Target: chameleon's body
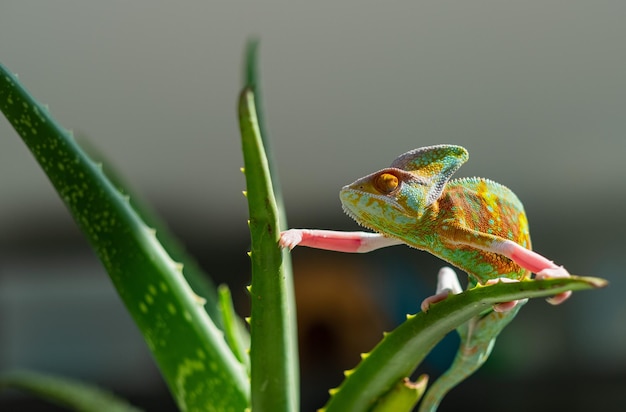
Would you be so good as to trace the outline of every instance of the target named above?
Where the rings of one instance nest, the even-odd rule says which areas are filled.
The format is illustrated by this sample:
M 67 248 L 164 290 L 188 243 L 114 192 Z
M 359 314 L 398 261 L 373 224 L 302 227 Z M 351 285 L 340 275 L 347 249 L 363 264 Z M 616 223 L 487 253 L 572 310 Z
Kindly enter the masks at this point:
M 522 204 L 512 191 L 497 183 L 481 178 L 465 178 L 449 181 L 450 177 L 468 158 L 468 152 L 460 146 L 440 145 L 416 149 L 399 156 L 390 167 L 364 177 L 342 188 L 340 196 L 344 210 L 360 224 L 378 233 L 328 231 L 322 230 L 292 229 L 281 234 L 280 246 L 292 248 L 297 245 L 347 252 L 366 252 L 379 248 L 399 244 L 406 244 L 429 252 L 466 271 L 474 283 L 484 284 L 502 277 L 517 280 L 526 279 L 533 271 L 539 277 L 569 276 L 567 271 L 540 255 L 531 251 L 528 224 Z M 559 303 L 570 295 L 562 294 L 553 299 L 551 303 Z
M 518 281 L 528 278 L 535 272 L 537 278 L 562 277 L 569 276 L 568 272 L 544 257 L 530 250 L 531 245 L 527 219 L 522 204 L 512 191 L 498 183 L 478 178 L 465 178 L 449 181 L 450 177 L 468 158 L 468 152 L 462 146 L 440 145 L 416 149 L 399 156 L 390 167 L 361 178 L 341 190 L 340 197 L 344 210 L 360 224 L 378 233 L 293 229 L 281 233 L 280 246 L 292 248 L 298 245 L 345 252 L 366 252 L 383 247 L 404 244 L 429 252 L 466 271 L 470 277 L 470 286 L 501 281 Z M 461 343 L 457 357 L 451 367 L 433 386 L 426 395 L 420 411 L 434 411 L 445 393 L 480 367 L 487 358 L 500 331 L 515 316 L 521 305 L 516 302 L 506 302 L 493 306 L 495 310 L 474 319 L 458 328 Z M 460 293 L 460 286 L 453 271 L 447 267 L 440 272 L 437 293 L 423 301 L 422 309 L 427 310 L 429 305 L 445 299 L 449 293 Z M 567 299 L 571 292 L 566 292 L 549 299 L 550 303 L 557 304 Z
M 503 276 L 519 280 L 531 276 L 529 272 L 502 255 L 474 247 L 470 244 L 480 242 L 484 247 L 488 247 L 495 241 L 491 236 L 508 239 L 530 249 L 530 238 L 526 216 L 520 201 L 508 188 L 489 180 L 475 178 L 454 180 L 447 183 L 440 197 L 427 207 L 417 208 L 418 212 L 412 215 L 406 212 L 414 210 L 406 205 L 415 200 L 415 196 L 396 194 L 396 204 L 402 205 L 402 216 L 394 216 L 393 221 L 401 224 L 388 225 L 389 213 L 384 213 L 386 199 L 376 200 L 351 189 L 355 184 L 343 190 L 341 196 L 344 207 L 359 223 L 380 233 L 400 239 L 405 243 L 418 249 L 425 250 L 465 271 L 477 282 L 483 284 L 489 280 Z M 392 170 L 384 170 L 371 179 L 375 181 L 381 174 L 390 173 Z M 369 214 L 366 220 L 361 217 L 365 212 Z M 355 209 L 360 210 L 361 216 L 356 216 Z M 356 185 L 363 187 L 363 182 Z M 387 228 L 382 232 L 381 227 Z
M 481 241 L 478 237 L 464 230 L 465 228 L 480 233 L 485 233 L 507 239 L 529 249 L 531 245 L 527 219 L 521 203 L 515 195 L 507 188 L 489 180 L 472 178 L 449 181 L 442 195 L 437 201 L 437 206 L 429 209 L 433 211 L 438 210 L 436 221 L 442 222 L 437 229 L 444 235 L 443 240 L 457 237 L 465 237 L 466 241 Z M 431 252 L 465 271 L 481 284 L 500 276 L 521 279 L 531 276 L 529 272 L 502 255 L 466 246 L 452 247 L 449 240 L 436 242 Z

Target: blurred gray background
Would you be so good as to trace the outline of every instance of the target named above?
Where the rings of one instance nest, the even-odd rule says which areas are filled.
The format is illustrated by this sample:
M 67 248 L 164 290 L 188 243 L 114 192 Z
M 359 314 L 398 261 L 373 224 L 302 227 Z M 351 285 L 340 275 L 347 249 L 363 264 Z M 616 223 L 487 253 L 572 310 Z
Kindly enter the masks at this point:
M 236 109 L 244 46 L 251 36 L 259 37 L 263 96 L 269 130 L 292 226 L 349 229 L 357 228 L 342 212 L 337 195 L 340 186 L 388 165 L 397 155 L 420 146 L 450 142 L 467 147 L 471 157 L 458 176 L 486 176 L 512 188 L 525 203 L 536 250 L 577 274 L 603 276 L 612 282 L 606 290 L 580 293 L 556 309 L 533 300 L 503 334 L 491 360 L 479 374 L 454 391 L 439 410 L 480 402 L 484 409 L 587 410 L 603 398 L 609 411 L 626 408 L 626 312 L 625 293 L 626 165 L 626 2 L 614 0 L 407 2 L 244 2 L 188 1 L 31 2 L 0 1 L 0 61 L 11 69 L 63 125 L 103 153 L 143 199 L 153 205 L 216 281 L 231 284 L 242 316 L 249 313 L 243 287 L 249 281 L 247 215 Z M 0 118 L 0 371 L 21 367 L 83 379 L 106 386 L 150 410 L 175 410 L 148 351 L 95 257 L 37 164 L 4 118 Z M 324 404 L 327 389 L 341 382 L 341 370 L 349 367 L 407 312 L 415 312 L 422 298 L 432 293 L 440 261 L 422 252 L 400 247 L 363 256 L 300 250 L 294 252 L 299 299 L 304 411 Z M 455 345 L 454 338 L 423 366 L 434 377 L 447 367 Z M 327 302 L 334 289 L 337 312 L 326 317 L 317 302 Z M 17 394 L 0 397 L 1 405 L 27 405 Z M 40 401 L 27 404 L 36 410 L 56 410 Z M 477 399 L 477 390 L 494 396 Z

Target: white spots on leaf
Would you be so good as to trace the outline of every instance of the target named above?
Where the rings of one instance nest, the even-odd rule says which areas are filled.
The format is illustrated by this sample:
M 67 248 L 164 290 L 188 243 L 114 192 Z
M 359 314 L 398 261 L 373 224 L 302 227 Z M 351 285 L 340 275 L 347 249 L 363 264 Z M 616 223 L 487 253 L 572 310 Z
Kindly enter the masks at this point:
M 167 304 L 167 308 L 168 312 L 172 315 L 176 315 L 177 314 L 177 310 L 174 304 L 170 302 L 170 303 Z
M 143 302 L 140 302 L 139 305 L 139 309 L 142 313 L 146 314 L 148 313 L 148 309 L 147 305 Z
M 46 123 L 46 119 L 42 114 L 40 111 L 38 106 L 34 104 L 33 105 L 33 111 L 41 123 Z
M 145 302 L 151 305 L 154 303 L 154 299 L 152 295 L 148 294 L 146 294 L 144 298 Z
M 152 353 L 154 351 L 155 347 L 152 337 L 149 333 L 145 333 L 147 334 L 144 334 L 144 339 L 146 342 L 148 346 Z
M 186 358 L 178 365 L 176 380 L 176 396 L 181 410 L 188 410 L 187 401 L 192 399 L 199 395 L 198 393 L 188 393 L 188 385 L 187 381 L 191 378 L 194 373 L 204 371 L 205 367 L 203 362 L 198 360 Z M 199 385 L 196 385 L 193 389 L 194 392 L 198 392 Z
M 210 370 L 215 373 L 216 372 L 220 369 L 215 361 L 210 361 L 209 364 Z

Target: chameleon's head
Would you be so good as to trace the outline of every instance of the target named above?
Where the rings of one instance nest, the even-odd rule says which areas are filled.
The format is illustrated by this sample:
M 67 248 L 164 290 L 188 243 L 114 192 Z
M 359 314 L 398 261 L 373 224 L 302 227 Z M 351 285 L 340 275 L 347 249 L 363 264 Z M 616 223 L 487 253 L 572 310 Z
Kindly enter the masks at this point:
M 364 177 L 341 189 L 340 198 L 345 212 L 360 224 L 375 231 L 403 238 L 413 231 L 426 211 L 440 196 L 449 178 L 468 158 L 467 150 L 459 146 L 437 145 L 413 150 L 402 155 L 395 160 L 390 167 Z
M 425 208 L 425 200 L 428 192 L 425 181 L 408 172 L 395 168 L 387 168 L 359 179 L 351 184 L 343 187 L 340 193 L 340 198 L 345 212 L 360 224 L 375 231 L 390 234 L 397 234 L 406 233 L 415 227 Z

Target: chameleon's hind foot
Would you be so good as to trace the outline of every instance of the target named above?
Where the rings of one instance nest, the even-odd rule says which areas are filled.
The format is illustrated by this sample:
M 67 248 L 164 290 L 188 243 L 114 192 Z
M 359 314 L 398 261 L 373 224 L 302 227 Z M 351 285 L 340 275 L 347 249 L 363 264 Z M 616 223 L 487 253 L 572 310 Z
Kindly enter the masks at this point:
M 515 308 L 519 304 L 520 300 L 516 300 L 512 301 L 499 303 L 493 305 L 493 311 L 503 313 L 508 312 Z M 502 277 L 499 278 L 491 279 L 486 282 L 486 285 L 490 285 L 502 282 L 503 283 L 508 283 L 519 282 L 518 280 Z
M 438 277 L 437 288 L 435 294 L 424 299 L 421 304 L 421 310 L 425 312 L 429 309 L 430 305 L 443 301 L 451 294 L 458 294 L 462 292 L 462 290 L 456 274 L 450 267 L 444 267 L 439 270 Z M 519 304 L 518 300 L 500 303 L 493 305 L 494 312 L 507 312 L 513 309 Z M 517 282 L 517 280 L 502 277 L 502 278 L 491 279 L 486 283 L 487 285 L 502 282 Z
M 564 267 L 556 265 L 552 261 L 533 251 L 525 248 L 509 240 L 506 240 L 498 244 L 497 249 L 504 255 L 511 259 L 520 266 L 536 274 L 535 279 L 539 280 L 544 279 L 571 277 L 569 273 Z M 554 305 L 558 305 L 568 299 L 572 291 L 567 291 L 546 299 L 547 302 Z
M 544 269 L 536 273 L 535 279 L 539 280 L 543 279 L 558 278 L 563 278 L 571 276 L 567 270 L 562 266 L 556 266 L 558 267 Z M 546 299 L 547 302 L 553 305 L 558 305 L 562 303 L 570 297 L 572 293 L 571 291 L 567 291 Z

